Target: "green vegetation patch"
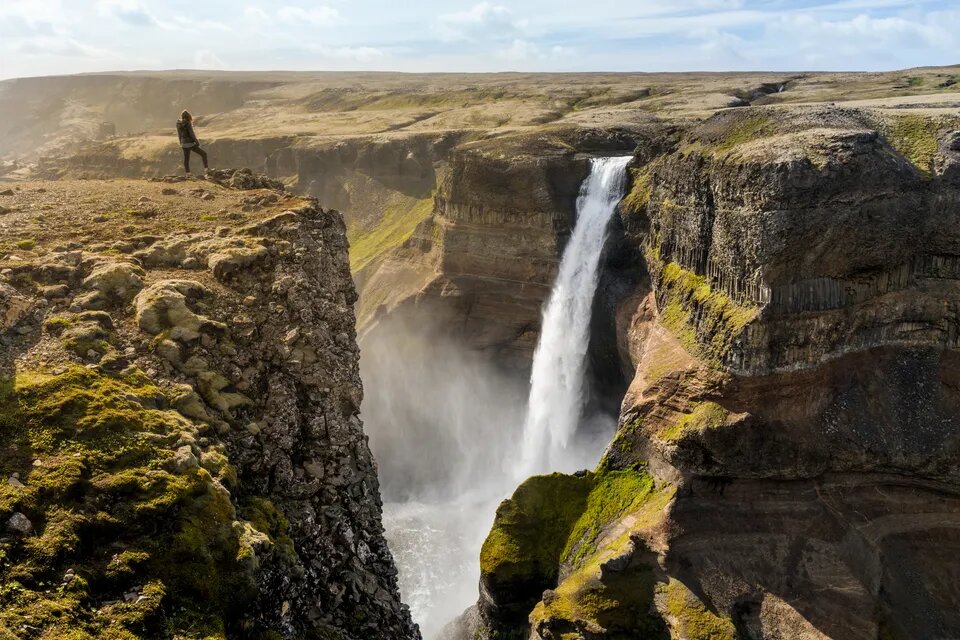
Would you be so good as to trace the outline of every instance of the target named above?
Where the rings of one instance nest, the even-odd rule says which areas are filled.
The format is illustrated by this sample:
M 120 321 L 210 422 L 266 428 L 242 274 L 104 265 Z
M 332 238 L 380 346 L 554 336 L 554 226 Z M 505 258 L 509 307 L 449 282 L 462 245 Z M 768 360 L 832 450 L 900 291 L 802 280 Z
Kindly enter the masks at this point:
M 430 216 L 433 210 L 433 195 L 427 198 L 417 199 L 410 198 L 401 203 L 388 206 L 377 226 L 367 232 L 350 233 L 350 251 L 351 267 L 354 272 L 359 271 L 389 251 L 403 245 L 415 231 L 418 225 Z
M 623 199 L 623 204 L 630 212 L 637 212 L 645 210 L 650 200 L 651 194 L 651 185 L 649 173 L 644 169 L 633 168 L 630 170 L 631 176 L 631 189 L 627 196 Z
M 542 601 L 537 604 L 531 615 L 535 627 L 546 626 L 553 632 L 552 637 L 568 638 L 597 637 L 600 630 L 604 632 L 603 637 L 615 640 L 626 640 L 630 638 L 661 638 L 667 636 L 665 623 L 652 607 L 657 587 L 657 576 L 653 566 L 642 562 L 633 563 L 624 570 L 603 576 L 599 558 L 569 576 L 554 590 L 546 593 Z M 627 547 L 628 535 L 611 545 L 621 551 Z
M 714 290 L 706 277 L 685 269 L 675 262 L 663 265 L 657 247 L 647 251 L 648 264 L 657 278 L 658 298 L 661 302 L 660 323 L 677 337 L 683 347 L 712 366 L 719 366 L 731 347 L 734 341 L 757 315 L 759 309 L 740 305 L 723 292 Z
M 558 574 L 560 557 L 566 546 L 569 535 L 586 508 L 588 496 L 594 485 L 593 475 L 579 477 L 556 473 L 548 475 L 531 477 L 518 487 L 512 497 L 502 502 L 497 511 L 493 527 L 482 547 L 480 559 L 482 572 L 497 582 L 508 582 L 518 578 L 546 583 L 554 582 Z
M 772 135 L 776 132 L 773 121 L 766 115 L 753 115 L 733 122 L 724 132 L 721 136 L 711 141 L 708 147 L 713 151 L 719 153 L 725 153 L 740 145 L 754 140 Z
M 593 485 L 584 511 L 572 529 L 564 555 L 563 566 L 569 571 L 554 589 L 545 592 L 530 616 L 535 627 L 546 626 L 555 637 L 584 637 L 593 637 L 602 631 L 608 638 L 663 637 L 666 627 L 653 605 L 658 577 L 657 568 L 644 560 L 636 547 L 644 545 L 637 533 L 660 523 L 673 496 L 673 486 L 658 487 L 642 467 L 618 471 L 599 471 L 592 475 Z M 619 560 L 620 569 L 610 571 L 602 568 L 608 560 L 629 557 L 628 561 Z
M 643 471 L 626 470 L 628 471 L 610 471 L 600 474 L 595 474 L 593 486 L 587 498 L 585 509 L 572 528 L 560 560 L 572 564 L 577 564 L 596 551 L 596 542 L 606 526 L 616 521 L 624 514 L 639 510 L 645 503 L 654 489 L 653 478 Z
M 691 640 L 733 640 L 737 637 L 736 630 L 730 619 L 719 616 L 708 610 L 698 598 L 682 583 L 672 578 L 666 585 L 658 585 L 665 601 L 665 611 L 675 636 Z
M 887 137 L 892 146 L 925 174 L 930 176 L 933 172 L 934 159 L 938 151 L 938 135 L 941 124 L 937 119 L 911 114 L 894 116 L 887 121 Z
M 716 403 L 707 401 L 696 404 L 690 413 L 683 414 L 676 422 L 659 434 L 662 439 L 668 441 L 678 441 L 687 433 L 698 432 L 722 426 L 726 423 L 730 415 L 729 411 Z
M 673 495 L 672 487 L 657 487 L 643 466 L 614 471 L 604 467 L 582 476 L 554 474 L 530 478 L 519 487 L 512 497 L 500 505 L 491 531 L 481 550 L 481 567 L 484 583 L 492 592 L 501 610 L 523 621 L 541 598 L 545 589 L 557 589 L 538 608 L 548 607 L 550 615 L 569 621 L 620 619 L 625 630 L 631 625 L 642 628 L 652 597 L 654 580 L 651 567 L 637 565 L 637 570 L 600 581 L 600 564 L 613 556 L 629 552 L 632 532 L 655 524 L 662 516 Z M 639 598 L 647 603 L 638 618 L 623 599 Z M 571 573 L 560 581 L 561 569 Z
M 237 516 L 228 491 L 202 467 L 182 458 L 183 442 L 195 442 L 199 427 L 168 407 L 164 393 L 135 368 L 114 375 L 77 366 L 58 371 L 20 371 L 0 389 L 0 521 L 4 526 L 13 515 L 30 520 L 27 532 L 7 535 L 0 544 L 0 633 L 17 635 L 25 624 L 32 628 L 31 637 L 84 639 L 101 638 L 225 638 L 226 623 L 239 620 L 256 587 L 256 553 L 270 548 L 268 537 Z

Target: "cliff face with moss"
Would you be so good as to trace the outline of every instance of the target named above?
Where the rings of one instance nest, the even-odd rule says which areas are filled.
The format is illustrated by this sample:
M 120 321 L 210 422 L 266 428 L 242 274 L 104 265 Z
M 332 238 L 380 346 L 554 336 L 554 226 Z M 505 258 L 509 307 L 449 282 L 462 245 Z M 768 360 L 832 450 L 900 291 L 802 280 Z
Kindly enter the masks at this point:
M 419 638 L 406 607 L 400 604 L 393 561 L 383 539 L 376 468 L 358 417 L 361 395 L 353 307 L 356 297 L 350 273 L 344 224 L 339 213 L 272 189 L 276 185 L 249 175 L 218 172 L 211 182 L 85 182 L 21 183 L 3 195 L 0 266 L 0 636 L 12 638 L 315 638 L 320 639 Z
M 687 128 L 672 151 L 635 162 L 630 193 L 621 207 L 621 221 L 646 276 L 620 304 L 616 315 L 622 355 L 634 374 L 623 402 L 618 432 L 596 470 L 574 477 L 555 475 L 529 479 L 502 505 L 483 549 L 480 602 L 460 623 L 481 637 L 554 639 L 659 637 L 679 639 L 950 638 L 960 629 L 955 554 L 960 544 L 957 360 L 960 241 L 960 122 L 949 112 L 916 114 L 813 107 L 728 111 Z

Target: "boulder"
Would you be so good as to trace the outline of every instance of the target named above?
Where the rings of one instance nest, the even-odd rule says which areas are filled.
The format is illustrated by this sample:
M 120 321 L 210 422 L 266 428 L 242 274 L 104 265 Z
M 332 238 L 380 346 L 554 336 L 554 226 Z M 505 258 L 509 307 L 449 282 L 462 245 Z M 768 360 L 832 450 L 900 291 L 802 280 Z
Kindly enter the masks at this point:
M 0 333 L 12 328 L 22 319 L 27 315 L 31 307 L 31 302 L 26 298 L 22 296 L 12 287 L 6 284 L 0 283 Z
M 208 289 L 198 282 L 185 280 L 163 280 L 144 289 L 135 299 L 136 319 L 140 328 L 153 336 L 168 330 L 170 339 L 182 342 L 189 342 L 199 339 L 201 331 L 222 332 L 226 329 L 225 325 L 195 313 L 190 306 L 192 301 L 209 294 Z
M 29 534 L 33 528 L 33 524 L 23 513 L 15 512 L 7 521 L 6 526 L 8 531 L 18 534 L 23 535 Z
M 96 263 L 91 272 L 82 282 L 82 286 L 87 292 L 76 299 L 76 304 L 83 309 L 103 309 L 111 306 L 128 303 L 143 288 L 145 273 L 141 267 L 129 262 L 103 260 Z
M 185 473 L 199 468 L 199 462 L 190 445 L 183 445 L 177 449 L 171 464 L 173 470 L 178 473 Z
M 222 281 L 227 280 L 237 273 L 265 260 L 268 255 L 268 250 L 264 247 L 259 245 L 254 247 L 232 247 L 210 255 L 207 263 L 216 278 Z

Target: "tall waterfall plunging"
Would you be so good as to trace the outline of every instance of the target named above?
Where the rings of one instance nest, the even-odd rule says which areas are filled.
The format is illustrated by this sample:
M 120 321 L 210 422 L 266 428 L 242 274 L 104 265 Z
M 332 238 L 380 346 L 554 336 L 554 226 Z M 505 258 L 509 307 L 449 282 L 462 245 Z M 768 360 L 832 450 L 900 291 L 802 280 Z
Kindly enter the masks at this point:
M 379 457 L 386 535 L 398 566 L 401 592 L 427 640 L 443 637 L 442 627 L 477 601 L 480 548 L 493 521 L 496 506 L 529 475 L 549 470 L 571 471 L 595 463 L 615 424 L 613 416 L 583 415 L 586 392 L 584 381 L 591 309 L 598 282 L 600 260 L 607 224 L 620 198 L 628 158 L 595 159 L 577 202 L 577 221 L 561 262 L 558 277 L 544 315 L 543 332 L 535 355 L 532 379 L 501 369 L 483 355 L 444 336 L 441 320 L 429 317 L 385 319 L 364 341 L 361 370 L 365 386 L 373 390 L 364 400 L 364 419 L 375 454 Z M 578 431 L 578 422 L 597 427 L 590 437 Z
M 573 233 L 563 254 L 556 280 L 544 314 L 540 338 L 533 360 L 530 391 L 517 476 L 522 478 L 545 471 L 564 470 L 567 447 L 579 424 L 585 401 L 585 376 L 592 306 L 599 278 L 599 265 L 608 223 L 622 195 L 629 156 L 591 159 L 591 173 L 582 185 L 577 204 L 577 219 Z

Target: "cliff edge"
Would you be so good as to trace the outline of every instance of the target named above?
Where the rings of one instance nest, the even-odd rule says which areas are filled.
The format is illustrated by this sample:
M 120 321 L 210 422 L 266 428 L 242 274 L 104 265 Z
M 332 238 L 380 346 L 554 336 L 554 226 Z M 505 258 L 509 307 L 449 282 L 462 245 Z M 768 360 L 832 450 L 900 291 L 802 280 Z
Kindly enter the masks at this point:
M 305 638 L 355 640 L 420 637 L 398 595 L 395 566 L 383 539 L 377 471 L 358 417 L 362 394 L 345 227 L 340 214 L 278 190 L 277 184 L 245 172 L 221 171 L 204 180 L 22 182 L 0 194 L 0 527 L 0 637 L 21 638 Z

